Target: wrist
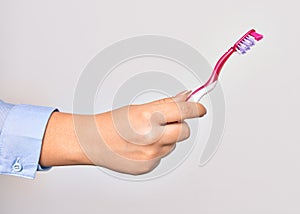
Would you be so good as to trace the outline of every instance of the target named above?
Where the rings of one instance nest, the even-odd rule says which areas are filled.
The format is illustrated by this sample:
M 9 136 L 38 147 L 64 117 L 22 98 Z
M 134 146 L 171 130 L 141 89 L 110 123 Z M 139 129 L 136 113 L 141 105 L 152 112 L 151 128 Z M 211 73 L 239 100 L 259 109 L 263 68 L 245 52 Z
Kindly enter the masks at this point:
M 49 119 L 43 140 L 42 149 L 41 147 L 40 164 L 43 166 L 52 166 L 75 165 L 81 165 L 92 164 L 90 160 L 86 157 L 78 139 L 76 133 L 74 125 L 73 115 L 59 112 L 54 112 Z

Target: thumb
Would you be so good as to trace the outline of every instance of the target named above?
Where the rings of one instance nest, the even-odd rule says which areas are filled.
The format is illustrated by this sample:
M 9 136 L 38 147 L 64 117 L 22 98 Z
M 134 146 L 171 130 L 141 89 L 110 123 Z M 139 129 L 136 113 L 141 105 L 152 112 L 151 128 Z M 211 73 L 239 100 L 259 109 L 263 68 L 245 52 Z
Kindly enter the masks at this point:
M 187 90 L 183 91 L 178 94 L 174 97 L 174 100 L 177 102 L 185 102 L 188 97 L 192 92 L 192 90 Z
M 160 104 L 164 104 L 174 102 L 182 102 L 186 101 L 186 100 L 192 91 L 190 90 L 184 90 L 173 97 L 169 97 L 153 101 L 148 103 L 149 104 L 154 104 L 152 105 Z

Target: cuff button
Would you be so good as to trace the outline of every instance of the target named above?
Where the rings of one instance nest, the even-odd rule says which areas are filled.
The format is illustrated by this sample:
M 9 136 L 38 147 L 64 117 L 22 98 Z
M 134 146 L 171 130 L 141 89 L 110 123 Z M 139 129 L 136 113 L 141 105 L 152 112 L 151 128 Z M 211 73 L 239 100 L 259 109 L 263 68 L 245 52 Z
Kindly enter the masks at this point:
M 22 167 L 23 168 L 21 164 L 20 165 L 20 161 L 19 158 L 18 158 L 15 163 L 14 163 L 12 167 L 13 171 L 18 172 L 22 171 Z

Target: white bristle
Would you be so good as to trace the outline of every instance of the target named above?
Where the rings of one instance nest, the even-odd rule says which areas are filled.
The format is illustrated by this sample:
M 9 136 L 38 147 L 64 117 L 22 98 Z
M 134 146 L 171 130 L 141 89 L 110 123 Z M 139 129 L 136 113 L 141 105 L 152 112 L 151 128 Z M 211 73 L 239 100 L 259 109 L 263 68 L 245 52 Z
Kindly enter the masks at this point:
M 254 45 L 252 42 L 253 41 L 251 41 L 246 38 L 243 42 L 243 44 L 248 45 L 246 46 L 250 47 Z
M 244 54 L 237 48 L 236 51 L 240 54 Z
M 248 43 L 244 40 L 243 42 L 242 40 L 242 44 L 246 46 L 246 48 L 244 49 L 249 50 L 251 46 L 252 45 Z
M 240 51 L 242 54 L 246 53 L 246 52 L 249 48 L 249 47 L 241 43 L 238 45 Z
M 249 37 L 248 35 L 246 39 L 252 43 L 252 45 L 255 45 L 255 38 L 249 35 Z
M 255 38 L 253 38 L 253 37 L 249 35 L 249 36 L 246 37 L 243 41 L 238 44 L 237 52 L 240 54 L 244 54 L 249 50 L 251 49 L 249 48 L 255 45 Z

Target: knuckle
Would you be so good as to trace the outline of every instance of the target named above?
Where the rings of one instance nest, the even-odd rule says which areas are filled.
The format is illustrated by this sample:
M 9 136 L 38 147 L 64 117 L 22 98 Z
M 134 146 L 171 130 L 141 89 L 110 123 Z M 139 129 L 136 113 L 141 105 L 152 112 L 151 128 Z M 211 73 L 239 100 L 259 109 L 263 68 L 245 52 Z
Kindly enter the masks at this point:
M 141 110 L 140 117 L 147 120 L 150 120 L 151 116 L 152 118 L 152 113 L 147 110 L 143 110 L 142 112 Z
M 184 139 L 186 139 L 190 137 L 190 131 L 191 133 L 190 128 L 186 122 L 183 127 L 184 127 L 184 133 L 185 131 L 184 135 Z
M 137 166 L 135 170 L 131 172 L 131 174 L 136 175 L 140 175 L 151 172 L 151 171 L 157 167 L 160 162 L 160 160 L 156 161 L 147 161 L 147 162 L 142 164 L 142 165 Z
M 167 156 L 168 155 L 174 151 L 176 147 L 176 144 L 172 144 L 174 145 L 171 145 L 165 148 L 167 149 L 165 150 L 163 156 Z
M 186 115 L 189 115 L 192 109 L 191 110 L 191 106 L 186 103 L 185 102 L 183 106 L 182 104 L 180 110 L 183 117 Z
M 164 133 L 164 129 L 158 126 L 151 124 L 144 130 L 143 135 L 143 140 L 145 143 L 146 144 L 152 144 L 160 140 Z
M 190 128 L 186 122 L 183 122 L 181 127 L 178 139 L 180 141 L 184 140 L 190 137 Z
M 144 140 L 146 144 L 152 144 L 152 143 L 156 142 L 157 138 L 157 135 L 154 133 L 153 128 L 152 129 L 148 131 L 148 133 L 144 135 Z
M 154 148 L 156 147 L 151 146 L 149 147 L 144 149 L 144 156 L 145 160 L 149 160 L 154 159 L 158 156 L 159 153 L 158 149 Z
M 170 148 L 170 149 L 169 153 L 173 152 L 176 148 L 176 144 L 173 144 Z
M 155 125 L 156 124 L 159 122 L 162 123 L 166 122 L 166 120 L 165 116 L 162 112 L 158 111 L 153 112 L 151 115 L 151 119 L 150 117 L 151 124 Z

